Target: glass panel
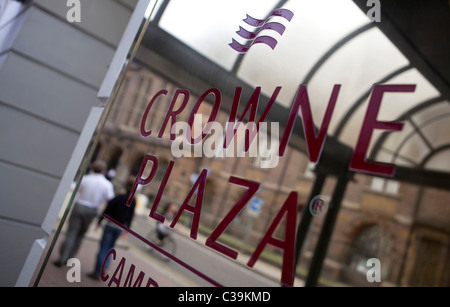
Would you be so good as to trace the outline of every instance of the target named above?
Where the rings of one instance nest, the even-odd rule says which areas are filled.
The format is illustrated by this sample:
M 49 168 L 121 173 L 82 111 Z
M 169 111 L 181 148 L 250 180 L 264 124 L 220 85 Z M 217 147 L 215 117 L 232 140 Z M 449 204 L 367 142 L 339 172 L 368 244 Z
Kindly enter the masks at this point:
M 425 168 L 447 167 L 448 153 L 426 143 L 448 145 L 447 121 L 436 121 L 436 127 L 420 121 L 435 118 L 429 114 L 418 115 L 415 108 L 440 94 L 352 1 L 190 1 L 172 0 L 158 3 L 148 26 L 144 24 L 141 42 L 129 60 L 94 137 L 68 197 L 68 209 L 73 208 L 70 217 L 63 210 L 61 222 L 55 225 L 55 241 L 47 247 L 48 263 L 41 266 L 39 286 L 236 286 L 365 286 L 448 285 L 448 280 L 440 272 L 448 269 L 448 225 L 450 213 L 443 204 L 450 196 L 439 174 Z M 76 263 L 53 265 L 68 242 L 79 207 L 90 207 L 80 194 L 75 194 L 93 169 L 95 159 L 106 162 L 106 177 L 114 187 L 115 201 L 104 201 L 84 236 L 78 252 L 71 255 L 82 264 L 81 283 L 76 282 Z M 439 215 L 427 209 L 437 209 L 436 198 L 442 206 Z M 391 174 L 381 162 L 393 164 Z M 254 124 L 260 122 L 259 133 L 253 134 Z M 448 104 L 437 111 L 448 112 Z M 402 127 L 389 121 L 401 120 Z M 423 270 L 414 269 L 422 263 Z

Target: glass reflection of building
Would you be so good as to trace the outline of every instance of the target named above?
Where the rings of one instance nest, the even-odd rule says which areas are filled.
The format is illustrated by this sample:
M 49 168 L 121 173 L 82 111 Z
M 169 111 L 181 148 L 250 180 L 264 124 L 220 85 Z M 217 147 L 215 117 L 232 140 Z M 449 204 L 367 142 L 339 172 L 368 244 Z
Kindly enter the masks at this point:
M 333 84 L 342 84 L 336 108 L 328 130 L 329 138 L 317 168 L 309 164 L 301 137 L 297 137 L 276 168 L 263 170 L 255 166 L 251 158 L 228 159 L 184 158 L 177 160 L 168 188 L 163 197 L 164 202 L 182 202 L 191 186 L 190 176 L 206 167 L 211 169 L 201 221 L 204 231 L 211 230 L 240 195 L 226 183 L 230 175 L 242 176 L 262 183 L 262 188 L 257 196 L 265 201 L 260 216 L 254 220 L 252 232 L 245 237 L 256 244 L 290 191 L 295 189 L 299 194 L 300 225 L 311 193 L 316 187 L 330 200 L 336 196 L 341 204 L 333 230 L 321 240 L 326 217 L 317 217 L 306 223 L 302 245 L 298 272 L 314 277 L 312 271 L 321 271 L 322 283 L 333 282 L 368 285 L 362 265 L 370 257 L 378 257 L 382 265 L 382 285 L 449 285 L 450 267 L 449 262 L 450 218 L 448 180 L 449 121 L 447 87 L 438 81 L 427 65 L 441 70 L 443 57 L 428 56 L 428 63 L 422 63 L 415 52 L 427 53 L 425 42 L 406 27 L 417 28 L 422 15 L 410 6 L 402 7 L 409 20 L 384 20 L 379 24 L 370 21 L 365 14 L 366 1 L 230 1 L 217 3 L 197 2 L 201 9 L 189 2 L 173 0 L 163 2 L 154 15 L 138 56 L 142 65 L 129 73 L 116 110 L 101 141 L 99 156 L 108 160 L 119 171 L 116 180 L 123 180 L 128 173 L 135 173 L 145 152 L 152 153 L 162 160 L 161 169 L 171 159 L 169 139 L 140 138 L 138 132 L 140 117 L 150 95 L 163 88 L 172 93 L 178 88 L 191 90 L 191 103 L 206 89 L 215 87 L 223 90 L 223 97 L 229 97 L 217 121 L 224 122 L 227 118 L 234 86 L 242 86 L 248 98 L 256 86 L 261 86 L 266 102 L 277 85 L 283 88 L 267 121 L 279 121 L 282 125 L 299 85 L 307 83 L 314 119 L 319 124 Z M 378 117 L 384 120 L 404 122 L 403 131 L 394 133 L 374 131 L 369 160 L 397 164 L 397 173 L 393 180 L 356 173 L 350 179 L 342 154 L 355 146 L 373 83 L 417 84 L 414 95 L 385 96 Z M 283 6 L 296 14 L 291 21 L 276 20 L 285 24 L 286 30 L 275 51 L 268 48 L 254 48 L 247 54 L 239 55 L 227 46 L 243 18 L 241 10 L 262 18 L 275 8 Z M 239 239 L 250 223 L 243 213 L 226 232 Z M 151 123 L 159 127 L 167 109 L 156 103 Z M 397 13 L 399 3 L 383 3 L 383 10 Z M 158 185 L 142 189 L 151 202 Z M 440 23 L 444 22 L 438 6 L 429 7 Z M 412 50 L 404 42 L 403 34 L 417 41 Z M 323 270 L 320 261 L 321 253 L 326 253 Z M 397 21 L 404 31 L 400 33 L 395 32 Z M 204 114 L 209 114 L 208 105 L 202 104 Z M 209 9 L 223 14 L 205 14 Z M 275 256 L 266 261 L 278 262 Z M 421 26 L 428 25 L 425 19 Z
M 386 179 L 376 178 L 361 174 L 356 176 L 347 191 L 325 262 L 323 274 L 331 284 L 366 284 L 367 259 L 378 258 L 381 262 L 381 277 L 385 284 L 444 285 L 449 283 L 448 246 L 448 233 L 445 227 L 449 215 L 444 203 L 450 198 L 449 192 L 435 189 L 427 189 Z M 241 191 L 230 186 L 227 182 L 231 174 L 261 182 L 262 186 L 257 196 L 264 200 L 262 212 L 254 221 L 248 242 L 252 245 L 247 252 L 254 248 L 291 190 L 299 191 L 299 211 L 305 206 L 314 178 L 311 167 L 306 155 L 290 147 L 277 168 L 265 169 L 258 167 L 252 157 L 230 158 L 183 157 L 177 158 L 158 210 L 170 203 L 182 204 L 193 184 L 191 176 L 206 168 L 210 170 L 206 186 L 201 219 L 201 231 L 209 233 L 240 197 Z M 117 173 L 113 181 L 118 187 L 129 174 L 136 174 L 146 153 L 158 157 L 159 166 L 154 180 L 139 192 L 148 199 L 146 211 L 152 205 L 169 161 L 173 160 L 168 128 L 161 140 L 155 137 L 141 137 L 139 129 L 144 111 L 151 97 L 159 90 L 166 89 L 169 93 L 152 107 L 149 117 L 151 130 L 158 132 L 177 86 L 140 64 L 135 64 L 128 73 L 122 90 L 104 130 L 97 153 L 97 158 L 105 159 Z M 301 256 L 301 268 L 307 269 L 324 219 L 315 218 Z M 250 217 L 242 213 L 227 229 L 226 234 L 237 239 L 246 237 Z M 198 98 L 191 95 L 186 111 L 180 114 L 177 120 L 187 122 L 192 105 Z M 324 194 L 329 200 L 336 179 L 330 179 L 325 183 Z M 276 256 L 264 260 L 279 265 L 279 250 L 267 247 Z M 208 118 L 210 105 L 202 104 L 199 114 L 205 114 L 204 119 Z M 227 112 L 219 112 L 218 121 L 224 123 L 228 117 Z M 426 222 L 432 220 L 434 225 L 430 227 Z

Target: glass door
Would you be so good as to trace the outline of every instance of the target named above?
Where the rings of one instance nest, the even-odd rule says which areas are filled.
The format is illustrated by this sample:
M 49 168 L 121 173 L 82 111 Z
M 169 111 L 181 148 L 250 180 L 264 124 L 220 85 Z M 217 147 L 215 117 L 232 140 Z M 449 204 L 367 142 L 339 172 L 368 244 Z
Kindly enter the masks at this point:
M 396 45 L 396 41 L 380 29 L 376 6 L 363 9 L 352 1 L 203 1 L 164 0 L 150 2 L 148 13 L 112 91 L 61 214 L 35 279 L 35 286 L 176 287 L 230 286 L 236 287 L 371 286 L 448 285 L 447 273 L 450 212 L 443 203 L 450 198 L 448 187 L 448 134 L 437 134 L 450 128 L 448 102 Z M 102 193 L 99 207 L 88 201 L 88 179 L 96 174 L 97 167 L 114 194 Z M 95 213 L 84 231 L 76 233 L 75 226 L 92 207 Z M 257 298 L 265 301 L 267 294 L 261 292 Z M 245 299 L 235 296 L 221 298 L 225 300 Z M 414 268 L 415 264 L 423 264 L 420 271 Z M 64 253 L 71 256 L 61 262 Z

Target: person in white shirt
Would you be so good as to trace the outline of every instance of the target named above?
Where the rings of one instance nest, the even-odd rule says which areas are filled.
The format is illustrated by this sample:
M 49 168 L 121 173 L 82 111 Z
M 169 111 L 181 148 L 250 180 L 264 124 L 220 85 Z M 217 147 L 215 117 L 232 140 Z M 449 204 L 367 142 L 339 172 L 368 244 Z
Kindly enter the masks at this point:
M 102 161 L 95 161 L 92 166 L 93 172 L 83 177 L 77 193 L 77 198 L 69 220 L 68 229 L 65 240 L 60 247 L 60 256 L 58 260 L 53 263 L 57 266 L 65 265 L 70 258 L 74 258 L 77 253 L 85 234 L 93 220 L 97 215 L 100 205 L 109 201 L 114 197 L 114 189 L 112 183 L 105 178 L 106 164 Z

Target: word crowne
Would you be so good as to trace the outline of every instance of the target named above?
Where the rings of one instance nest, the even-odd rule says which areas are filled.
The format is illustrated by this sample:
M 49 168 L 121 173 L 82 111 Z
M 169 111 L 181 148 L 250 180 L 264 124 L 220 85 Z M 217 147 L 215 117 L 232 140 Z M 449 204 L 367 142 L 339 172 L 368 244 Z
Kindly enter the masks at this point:
M 377 116 L 380 108 L 383 95 L 387 92 L 414 92 L 416 85 L 380 84 L 375 83 L 369 102 L 359 136 L 349 167 L 353 171 L 388 177 L 392 177 L 395 172 L 395 166 L 390 164 L 365 161 L 372 134 L 375 129 L 397 131 L 401 131 L 404 123 L 378 121 Z M 293 102 L 291 108 L 281 140 L 278 144 L 278 156 L 283 156 L 291 135 L 300 109 L 302 117 L 302 121 L 309 160 L 315 164 L 319 161 L 325 142 L 328 129 L 340 90 L 341 85 L 334 85 L 318 134 L 312 117 L 311 108 L 306 86 L 301 85 Z M 238 120 L 237 113 L 243 88 L 236 87 L 234 96 L 223 139 L 223 149 L 228 148 L 237 131 L 238 125 L 242 122 L 249 111 L 248 124 L 253 124 L 252 132 L 246 135 L 246 139 L 243 150 L 248 151 L 255 135 L 266 118 L 278 95 L 281 90 L 281 86 L 277 86 L 257 122 L 256 117 L 262 87 L 256 87 L 253 93 Z M 213 96 L 214 103 L 207 122 L 198 137 L 194 138 L 189 132 L 186 136 L 186 142 L 190 144 L 196 144 L 203 141 L 211 132 L 219 112 L 222 98 L 220 90 L 216 88 L 211 88 L 204 92 L 196 102 L 191 111 L 187 125 L 190 131 L 193 131 L 194 121 L 201 105 L 208 96 Z M 184 112 L 190 97 L 189 91 L 184 89 L 177 89 L 173 96 L 169 108 L 158 133 L 157 137 L 162 138 L 170 120 L 170 139 L 172 143 L 176 138 L 177 116 Z M 168 90 L 161 90 L 152 97 L 145 110 L 140 124 L 140 132 L 143 137 L 147 137 L 152 134 L 152 130 L 145 130 L 151 108 L 160 97 L 168 94 Z M 181 105 L 175 110 L 176 101 L 182 97 Z M 221 146 L 216 139 L 215 147 Z

